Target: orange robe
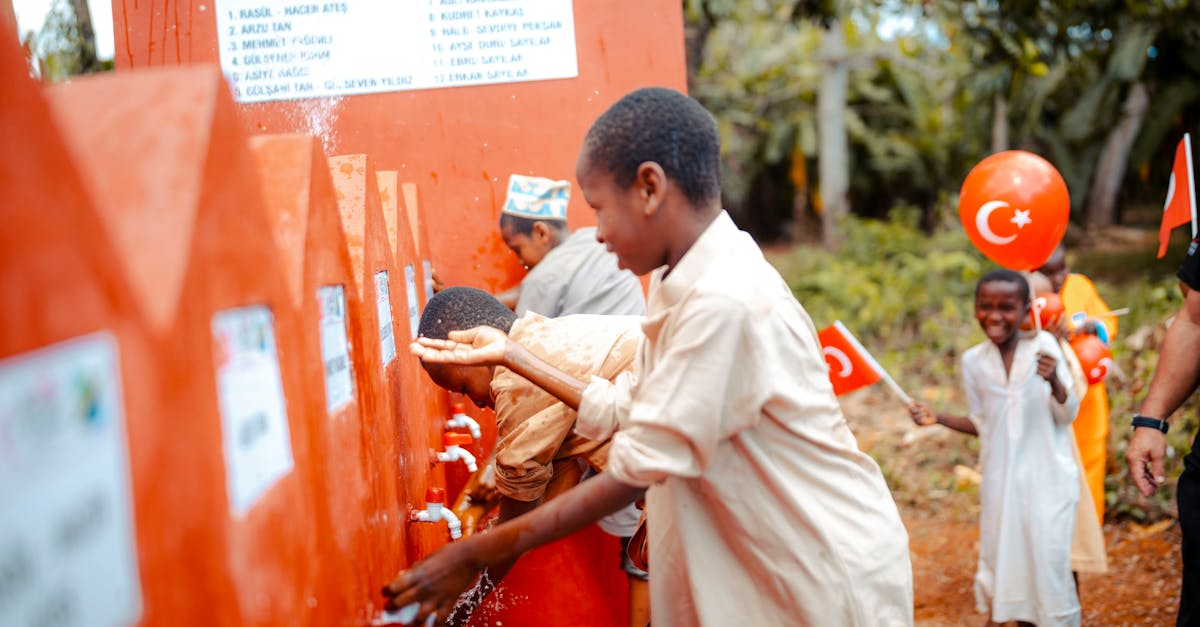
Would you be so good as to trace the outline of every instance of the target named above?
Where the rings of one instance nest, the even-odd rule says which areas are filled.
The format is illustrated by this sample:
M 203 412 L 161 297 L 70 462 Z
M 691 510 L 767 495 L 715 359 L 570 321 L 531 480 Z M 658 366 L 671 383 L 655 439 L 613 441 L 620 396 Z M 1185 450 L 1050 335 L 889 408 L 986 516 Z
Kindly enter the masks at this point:
M 1089 488 L 1098 518 L 1103 521 L 1105 495 L 1104 484 L 1107 456 L 1106 448 L 1109 426 L 1109 404 L 1105 385 L 1103 381 L 1089 386 L 1082 399 L 1074 425 L 1074 429 Z M 1068 318 L 1078 317 L 1081 312 L 1087 318 L 1097 319 L 1107 329 L 1110 342 L 1115 338 L 1118 328 L 1116 317 L 1103 315 L 1111 311 L 1099 296 L 1092 282 L 1082 274 L 1070 274 L 1065 281 L 1060 295 Z

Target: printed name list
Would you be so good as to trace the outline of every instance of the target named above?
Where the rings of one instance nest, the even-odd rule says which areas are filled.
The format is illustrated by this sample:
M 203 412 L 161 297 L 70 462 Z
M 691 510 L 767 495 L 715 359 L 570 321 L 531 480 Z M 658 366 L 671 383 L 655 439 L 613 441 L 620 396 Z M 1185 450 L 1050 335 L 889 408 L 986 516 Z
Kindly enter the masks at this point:
M 220 61 L 238 102 L 256 102 L 473 85 L 569 78 L 578 74 L 572 4 L 571 0 L 425 0 L 304 2 L 272 0 L 216 0 Z

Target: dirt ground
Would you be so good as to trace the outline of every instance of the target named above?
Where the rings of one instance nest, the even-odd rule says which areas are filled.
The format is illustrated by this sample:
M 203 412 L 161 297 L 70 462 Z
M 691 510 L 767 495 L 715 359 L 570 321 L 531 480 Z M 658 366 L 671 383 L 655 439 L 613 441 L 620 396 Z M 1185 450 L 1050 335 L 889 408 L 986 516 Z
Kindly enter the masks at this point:
M 1106 525 L 1105 532 L 1108 546 L 1109 572 L 1104 574 L 1083 574 L 1080 579 L 1080 593 L 1084 626 L 1173 626 L 1178 600 L 1180 575 L 1178 526 L 1173 519 L 1145 527 L 1130 523 L 1123 525 Z M 933 513 L 904 508 L 903 513 L 909 534 L 914 575 L 915 619 L 919 627 L 979 626 L 984 624 L 985 616 L 975 612 L 972 583 L 977 555 L 978 527 L 976 519 L 963 516 L 940 517 Z
M 978 492 L 971 479 L 978 460 L 968 438 L 945 429 L 915 428 L 902 407 L 881 385 L 842 397 L 843 408 L 861 447 L 876 458 L 888 479 L 909 533 L 913 568 L 916 624 L 921 627 L 979 626 L 985 624 L 985 616 L 975 611 L 972 583 L 978 552 Z M 1129 520 L 1105 524 L 1109 569 L 1105 574 L 1081 574 L 1080 593 L 1084 626 L 1174 626 L 1180 583 L 1179 527 L 1174 518 L 1143 526 Z M 926 397 L 935 391 L 923 390 Z

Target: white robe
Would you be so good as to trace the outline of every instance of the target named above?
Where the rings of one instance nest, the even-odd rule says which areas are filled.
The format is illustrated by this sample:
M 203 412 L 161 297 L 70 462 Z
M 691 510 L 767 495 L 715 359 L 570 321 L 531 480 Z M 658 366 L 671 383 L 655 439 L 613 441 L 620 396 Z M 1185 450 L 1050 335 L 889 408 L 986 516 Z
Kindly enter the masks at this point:
M 982 472 L 980 526 L 980 553 L 974 588 L 979 612 L 990 610 L 993 622 L 1016 620 L 1033 622 L 1042 627 L 1080 624 L 1080 609 L 1070 569 L 1070 552 L 1080 485 L 1074 456 L 1071 423 L 1080 404 L 1069 369 L 1055 338 L 1044 331 L 1033 338 L 1020 340 L 1013 356 L 1011 377 L 1005 372 L 999 349 L 992 341 L 976 345 L 962 355 L 963 377 L 972 421 L 980 435 Z M 1065 403 L 1054 402 L 1049 383 L 1036 374 L 1038 350 L 1057 357 L 1056 375 L 1069 392 Z
M 645 335 L 632 371 L 611 382 L 594 377 L 581 402 L 576 429 L 587 437 L 602 438 L 615 431 L 607 471 L 626 484 L 646 486 L 652 623 L 655 627 L 753 625 L 887 626 L 912 625 L 913 597 L 907 535 L 878 466 L 859 449 L 839 409 L 812 321 L 751 239 L 722 212 L 664 279 L 661 269 L 652 278 Z

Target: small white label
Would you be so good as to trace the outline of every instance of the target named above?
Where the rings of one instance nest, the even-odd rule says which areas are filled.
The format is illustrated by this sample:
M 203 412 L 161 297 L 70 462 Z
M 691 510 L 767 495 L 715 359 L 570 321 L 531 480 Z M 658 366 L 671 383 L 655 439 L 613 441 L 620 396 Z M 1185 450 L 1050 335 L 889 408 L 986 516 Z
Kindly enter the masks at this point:
M 424 283 L 426 299 L 426 304 L 434 296 L 434 284 L 431 263 L 429 260 L 422 261 L 424 279 Z
M 275 482 L 290 472 L 293 466 L 287 417 L 273 328 L 273 315 L 266 306 L 249 306 L 216 313 L 212 321 L 218 398 L 222 423 L 227 485 L 231 510 L 237 516 L 243 516 Z
M 572 1 L 492 0 L 485 2 L 454 0 L 341 1 L 306 3 L 277 0 L 216 0 L 215 8 L 220 64 L 238 102 L 251 102 L 345 96 L 359 94 L 577 77 L 578 71 Z
M 353 399 L 353 378 L 345 320 L 345 302 L 343 286 L 339 284 L 320 287 L 316 293 L 321 314 L 319 329 L 321 354 L 323 364 L 327 410 L 330 415 Z
M 116 343 L 108 333 L 94 333 L 0 362 L 0 625 L 95 625 L 104 627 L 135 624 L 142 614 Z
M 396 347 L 393 333 L 392 314 L 389 291 L 388 278 L 388 272 L 384 270 L 379 272 L 374 275 L 377 311 L 377 316 L 381 346 L 381 358 L 382 364 L 385 368 L 396 356 Z
M 406 291 L 407 295 L 408 314 L 410 325 L 410 338 L 415 341 L 418 336 L 420 319 L 420 314 L 416 281 L 415 274 L 415 268 L 412 264 L 405 266 Z

